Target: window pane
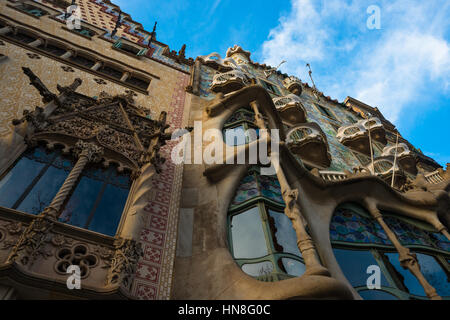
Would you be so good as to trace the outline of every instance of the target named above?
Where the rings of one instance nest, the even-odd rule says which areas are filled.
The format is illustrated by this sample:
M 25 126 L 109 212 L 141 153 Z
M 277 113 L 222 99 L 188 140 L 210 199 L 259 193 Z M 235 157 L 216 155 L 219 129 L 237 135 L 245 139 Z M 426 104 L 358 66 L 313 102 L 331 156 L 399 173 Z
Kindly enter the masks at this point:
M 26 157 L 22 157 L 17 163 L 6 175 L 0 182 L 0 206 L 11 208 L 23 193 L 30 184 L 36 177 L 45 166 L 45 164 L 30 159 Z
M 302 256 L 300 252 L 297 245 L 297 237 L 291 221 L 285 214 L 273 211 L 269 209 L 270 223 L 270 227 L 272 235 L 273 244 L 276 251 L 284 253 L 290 253 L 298 256 Z
M 95 212 L 92 220 L 88 228 L 90 230 L 94 231 L 111 236 L 115 235 L 129 192 L 127 189 L 124 189 L 108 184 L 104 192 L 100 202 Z
M 51 202 L 64 182 L 67 176 L 68 176 L 68 172 L 60 168 L 50 167 L 45 173 L 39 181 L 33 188 L 28 195 L 17 208 L 18 210 L 33 214 L 38 214 L 44 210 Z
M 450 296 L 450 284 L 449 279 L 445 272 L 442 268 L 440 264 L 438 263 L 434 257 L 424 254 L 418 253 L 417 256 L 422 272 L 425 277 L 430 284 L 430 285 L 434 287 L 439 295 L 444 296 Z
M 370 251 L 362 251 L 339 249 L 333 249 L 336 259 L 340 266 L 342 271 L 348 280 L 354 287 L 363 286 L 367 286 L 367 279 L 369 278 L 370 274 L 367 273 L 367 268 L 372 265 L 379 265 L 375 259 Z M 381 286 L 389 286 L 387 281 L 383 274 L 381 274 Z
M 409 291 L 409 293 L 420 296 L 426 296 L 423 288 L 413 274 L 407 269 L 403 269 L 400 264 L 399 257 L 398 253 L 385 253 L 389 260 L 389 261 L 398 273 L 399 275 L 398 277 Z
M 306 270 L 306 268 L 304 264 L 296 260 L 288 258 L 281 258 L 278 263 L 281 263 L 280 268 L 285 272 L 290 275 L 299 277 L 299 276 L 303 275 Z
M 247 274 L 251 276 L 256 277 L 260 276 L 267 275 L 273 272 L 274 268 L 273 263 L 269 261 L 265 261 L 263 262 L 252 264 L 246 264 L 242 265 L 242 270 Z
M 60 218 L 61 222 L 67 223 L 78 227 L 85 228 L 89 216 L 104 182 L 85 177 L 82 177 L 66 206 Z
M 259 210 L 257 206 L 242 213 L 231 217 L 231 234 L 234 258 L 259 258 L 267 255 L 268 251 Z
M 364 290 L 358 292 L 363 299 L 366 300 L 397 300 L 399 299 L 395 296 L 391 294 L 384 291 L 378 290 Z

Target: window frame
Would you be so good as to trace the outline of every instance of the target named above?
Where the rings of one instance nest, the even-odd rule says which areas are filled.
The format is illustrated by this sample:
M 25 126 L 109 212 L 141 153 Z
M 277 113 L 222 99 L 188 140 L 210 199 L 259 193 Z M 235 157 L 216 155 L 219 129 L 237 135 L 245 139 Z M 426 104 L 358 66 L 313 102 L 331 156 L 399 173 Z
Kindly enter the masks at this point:
M 284 252 L 286 253 L 276 251 L 272 238 L 272 232 L 270 226 L 270 217 L 269 210 L 284 214 L 285 205 L 276 202 L 261 195 L 258 195 L 233 207 L 231 206 L 231 202 L 227 214 L 227 238 L 230 252 L 234 260 L 241 269 L 244 264 L 254 264 L 269 261 L 273 264 L 273 269 L 270 274 L 253 277 L 258 280 L 267 281 L 278 281 L 298 277 L 289 274 L 281 269 L 278 263 L 283 258 L 291 259 L 299 262 L 305 265 L 303 257 L 295 255 L 291 253 Z M 234 253 L 231 223 L 233 217 L 252 209 L 257 207 L 264 234 L 266 247 L 268 254 L 262 257 L 256 258 L 235 258 Z M 250 174 L 255 175 L 256 180 L 259 173 L 255 170 L 249 169 L 244 177 Z

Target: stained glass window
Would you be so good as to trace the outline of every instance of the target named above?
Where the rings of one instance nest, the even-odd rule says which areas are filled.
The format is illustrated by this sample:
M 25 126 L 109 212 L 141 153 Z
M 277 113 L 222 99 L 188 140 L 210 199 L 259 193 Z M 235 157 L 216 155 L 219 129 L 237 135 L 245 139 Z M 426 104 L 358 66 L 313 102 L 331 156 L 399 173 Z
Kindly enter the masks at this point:
M 242 180 L 231 203 L 231 207 L 235 207 L 251 199 L 259 197 L 263 197 L 284 206 L 284 201 L 281 194 L 281 189 L 280 185 L 276 176 L 259 175 L 258 171 L 251 170 Z
M 288 278 L 301 276 L 305 271 L 305 266 L 297 244 L 297 237 L 291 221 L 284 213 L 284 202 L 282 198 L 280 184 L 275 176 L 264 176 L 259 174 L 259 169 L 255 167 L 250 170 L 246 176 L 242 179 L 230 206 L 229 215 L 229 235 L 233 256 L 244 272 L 261 280 L 268 281 L 280 280 Z
M 374 220 L 363 216 L 348 208 L 338 208 L 332 218 L 332 221 L 330 227 L 330 239 L 333 241 L 339 241 L 357 243 L 368 243 L 389 245 L 391 243 L 381 226 Z

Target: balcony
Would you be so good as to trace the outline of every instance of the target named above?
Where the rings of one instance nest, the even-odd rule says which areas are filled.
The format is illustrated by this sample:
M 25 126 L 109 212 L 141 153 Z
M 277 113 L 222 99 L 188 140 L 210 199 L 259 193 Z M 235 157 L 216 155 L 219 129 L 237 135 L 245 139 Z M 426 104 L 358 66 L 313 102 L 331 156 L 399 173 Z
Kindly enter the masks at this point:
M 290 130 L 287 135 L 287 145 L 291 152 L 299 156 L 303 162 L 307 162 L 314 165 L 318 165 L 324 168 L 328 167 L 331 163 L 331 158 L 326 137 L 318 124 L 314 123 L 304 123 Z
M 399 189 L 406 181 L 406 177 L 401 169 L 397 163 L 396 163 L 394 167 L 394 159 L 393 156 L 381 157 L 374 159 L 373 167 L 371 163 L 367 166 L 368 169 L 383 180 L 388 184 L 391 185 L 393 172 L 395 172 L 394 188 L 395 187 Z
M 324 171 L 320 170 L 319 173 L 321 178 L 326 181 L 336 182 L 337 181 L 341 181 L 347 179 L 347 175 L 345 172 L 335 171 Z
M 369 133 L 370 128 L 370 134 L 372 139 L 382 143 L 386 145 L 385 130 L 381 122 L 378 118 L 373 117 L 368 119 L 358 121 L 357 123 L 339 128 L 338 132 L 336 136 L 339 141 L 343 144 L 358 151 L 366 154 L 370 154 Z
M 287 77 L 283 82 L 284 85 L 287 90 L 291 92 L 295 95 L 300 96 L 302 92 L 302 83 L 300 79 L 294 76 L 289 76 L 291 77 Z
M 395 157 L 396 152 L 397 154 L 397 160 L 401 167 L 405 170 L 413 174 L 417 174 L 416 162 L 416 158 L 405 143 L 399 143 L 397 147 L 395 145 L 387 146 L 383 149 L 382 156 L 391 156 Z
M 306 113 L 305 109 L 302 104 L 300 99 L 294 94 L 290 94 L 283 97 L 273 99 L 274 104 L 278 111 L 281 118 L 285 121 L 292 125 L 300 123 L 306 123 Z
M 211 86 L 210 90 L 216 93 L 220 92 L 224 94 L 239 90 L 250 83 L 248 78 L 245 74 L 237 70 L 233 70 L 228 72 L 218 74 L 214 76 Z

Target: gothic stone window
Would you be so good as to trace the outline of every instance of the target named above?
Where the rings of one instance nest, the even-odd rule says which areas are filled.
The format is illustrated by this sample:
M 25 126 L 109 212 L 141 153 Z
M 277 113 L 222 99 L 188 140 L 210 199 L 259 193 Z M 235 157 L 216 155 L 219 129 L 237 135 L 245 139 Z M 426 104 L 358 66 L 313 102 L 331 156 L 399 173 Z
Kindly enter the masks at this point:
M 417 280 L 411 273 L 400 266 L 399 256 L 393 245 L 380 225 L 362 208 L 353 204 L 346 204 L 339 207 L 333 215 L 330 227 L 330 237 L 336 259 L 340 266 L 343 273 L 362 298 L 369 300 L 404 299 L 427 299 L 423 288 Z M 416 253 L 422 272 L 429 283 L 436 289 L 438 294 L 444 298 L 450 298 L 450 266 L 448 261 L 450 257 L 450 242 L 441 234 L 428 225 L 418 221 L 398 217 L 388 212 L 383 212 L 383 216 L 386 223 L 396 235 L 403 246 L 410 248 L 412 252 Z M 382 273 L 380 290 L 368 290 L 366 283 L 368 277 L 367 268 L 371 265 L 378 265 Z
M 15 34 L 14 31 L 9 32 L 6 36 L 14 39 L 18 41 L 23 43 L 28 44 L 36 40 L 36 37 L 32 36 L 21 30 L 18 30 Z
M 99 72 L 103 73 L 112 77 L 120 80 L 122 76 L 123 72 L 118 70 L 111 66 L 105 65 L 99 69 Z
M 228 223 L 230 250 L 236 262 L 245 273 L 259 280 L 266 281 L 276 281 L 301 276 L 305 270 L 304 262 L 297 245 L 297 237 L 290 220 L 283 212 L 285 205 L 281 195 L 281 190 L 277 177 L 260 175 L 258 167 L 253 167 L 242 180 L 229 207 Z
M 66 48 L 61 45 L 54 43 L 48 43 L 46 44 L 41 44 L 38 48 L 46 52 L 56 56 L 60 56 L 64 54 L 67 51 Z
M 59 147 L 50 152 L 43 145 L 33 148 L 28 148 L 15 164 L 0 178 L 0 207 L 5 207 L 32 214 L 39 214 L 50 204 L 72 169 L 76 160 L 63 154 Z M 69 224 L 111 236 L 115 235 L 130 188 L 130 176 L 127 172 L 119 173 L 113 165 L 106 169 L 96 165 L 86 167 L 62 210 L 60 221 Z
M 146 91 L 150 83 L 148 80 L 144 80 L 136 77 L 134 76 L 130 76 L 125 82 L 137 87 L 138 87 Z
M 77 64 L 81 65 L 88 68 L 92 68 L 95 64 L 95 61 L 90 58 L 85 56 L 81 54 L 77 54 L 76 56 L 74 55 L 72 55 L 69 59 L 73 62 Z

